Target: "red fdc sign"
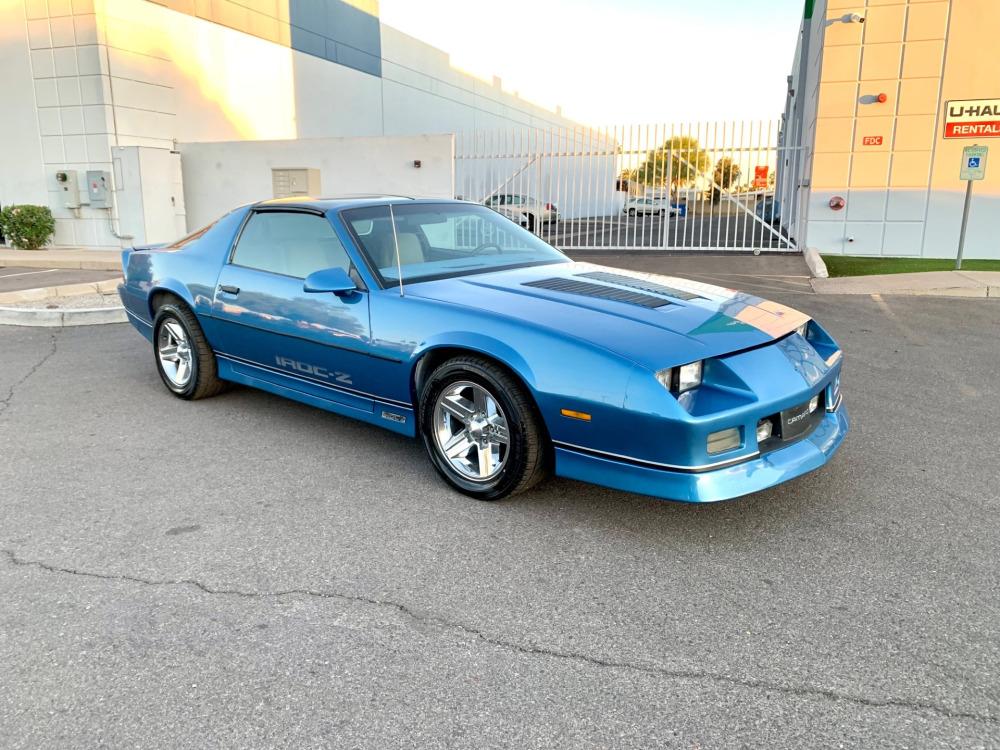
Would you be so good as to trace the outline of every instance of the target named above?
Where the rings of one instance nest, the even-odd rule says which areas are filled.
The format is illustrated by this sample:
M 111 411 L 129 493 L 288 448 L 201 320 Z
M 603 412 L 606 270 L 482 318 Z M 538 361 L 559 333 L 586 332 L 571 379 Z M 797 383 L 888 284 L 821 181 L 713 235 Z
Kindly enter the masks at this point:
M 883 144 L 883 136 L 864 136 L 862 140 L 862 145 L 867 146 L 879 146 Z
M 946 105 L 944 138 L 977 138 L 1000 137 L 1000 99 L 986 99 L 984 100 L 963 100 L 949 101 Z

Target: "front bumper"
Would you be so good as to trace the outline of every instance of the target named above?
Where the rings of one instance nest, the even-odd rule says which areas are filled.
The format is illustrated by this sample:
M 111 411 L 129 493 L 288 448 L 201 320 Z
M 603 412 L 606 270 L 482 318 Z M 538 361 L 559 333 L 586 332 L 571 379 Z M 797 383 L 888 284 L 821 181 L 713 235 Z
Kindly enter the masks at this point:
M 739 463 L 717 469 L 694 473 L 661 469 L 559 446 L 555 447 L 556 475 L 631 492 L 667 499 L 697 503 L 727 500 L 763 490 L 800 476 L 821 467 L 831 458 L 846 436 L 850 424 L 842 400 L 837 409 L 828 413 L 808 436 L 787 446 Z

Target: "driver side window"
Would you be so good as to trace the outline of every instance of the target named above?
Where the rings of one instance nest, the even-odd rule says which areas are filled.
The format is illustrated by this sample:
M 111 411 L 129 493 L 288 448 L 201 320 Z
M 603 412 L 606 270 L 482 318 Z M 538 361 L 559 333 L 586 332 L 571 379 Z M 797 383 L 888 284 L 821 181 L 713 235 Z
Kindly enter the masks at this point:
M 315 271 L 336 267 L 351 271 L 351 262 L 347 252 L 326 217 L 310 213 L 290 211 L 259 211 L 250 217 L 239 238 L 231 262 L 236 265 L 297 278 L 304 278 Z

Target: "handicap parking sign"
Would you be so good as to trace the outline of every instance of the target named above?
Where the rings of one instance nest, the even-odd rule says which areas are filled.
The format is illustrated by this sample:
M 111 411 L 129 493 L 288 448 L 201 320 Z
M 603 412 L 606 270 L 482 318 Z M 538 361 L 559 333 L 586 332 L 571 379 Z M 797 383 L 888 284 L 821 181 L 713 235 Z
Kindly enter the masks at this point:
M 963 158 L 960 179 L 964 181 L 982 180 L 985 179 L 985 173 L 988 150 L 986 146 L 970 146 L 963 149 Z

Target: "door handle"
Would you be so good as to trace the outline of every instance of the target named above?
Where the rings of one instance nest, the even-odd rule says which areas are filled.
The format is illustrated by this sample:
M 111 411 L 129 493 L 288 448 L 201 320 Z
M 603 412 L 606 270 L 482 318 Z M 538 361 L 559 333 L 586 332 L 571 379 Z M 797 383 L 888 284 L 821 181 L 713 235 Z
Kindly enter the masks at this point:
M 229 294 L 233 295 L 237 295 L 241 289 L 239 287 L 230 285 L 219 285 L 219 291 Z

